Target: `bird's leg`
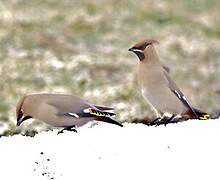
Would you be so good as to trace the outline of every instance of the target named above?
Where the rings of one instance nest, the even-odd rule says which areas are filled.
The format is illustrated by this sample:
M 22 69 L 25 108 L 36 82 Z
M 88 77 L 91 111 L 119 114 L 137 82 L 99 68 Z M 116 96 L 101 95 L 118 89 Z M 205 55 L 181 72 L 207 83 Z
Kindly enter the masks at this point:
M 165 126 L 172 121 L 175 117 L 175 115 L 173 115 L 170 117 L 165 116 L 155 123 L 156 127 L 157 126 L 164 124 Z
M 155 125 L 159 122 L 161 121 L 161 117 L 157 117 L 157 118 L 150 122 L 149 121 L 149 125 Z
M 170 118 L 168 118 L 164 117 L 163 122 L 164 120 L 164 124 L 165 126 L 172 121 L 175 117 L 174 113 Z
M 67 131 L 71 131 L 76 132 L 78 131 L 74 128 L 76 127 L 74 124 L 73 126 L 69 126 L 64 128 L 58 132 L 58 134 L 62 133 L 66 130 Z
M 164 124 L 165 126 L 170 123 L 176 123 L 186 121 L 190 118 L 175 116 L 177 115 L 172 115 L 170 118 L 165 116 L 162 120 L 161 118 L 161 122 L 160 120 L 156 125 L 157 126 Z

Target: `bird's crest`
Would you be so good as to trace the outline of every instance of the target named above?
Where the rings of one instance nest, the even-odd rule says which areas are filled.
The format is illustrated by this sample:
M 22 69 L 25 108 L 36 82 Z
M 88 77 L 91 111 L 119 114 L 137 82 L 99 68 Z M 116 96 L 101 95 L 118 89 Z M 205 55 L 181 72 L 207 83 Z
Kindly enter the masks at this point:
M 143 50 L 149 45 L 154 44 L 158 44 L 160 43 L 156 40 L 151 39 L 148 39 L 144 40 L 134 45 L 133 48 L 141 50 Z

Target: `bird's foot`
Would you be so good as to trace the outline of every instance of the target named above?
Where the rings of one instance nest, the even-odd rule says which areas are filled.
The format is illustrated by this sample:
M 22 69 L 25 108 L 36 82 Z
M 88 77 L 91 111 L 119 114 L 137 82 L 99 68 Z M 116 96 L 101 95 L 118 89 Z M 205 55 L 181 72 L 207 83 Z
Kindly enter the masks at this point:
M 171 123 L 171 122 L 175 117 L 175 115 L 173 115 L 169 118 L 170 117 L 164 117 L 164 121 L 163 119 L 164 122 L 165 127 L 167 124 Z
M 174 119 L 175 115 L 170 116 L 172 117 L 165 117 L 161 118 L 159 117 L 154 120 L 148 124 L 151 125 L 156 125 L 154 126 L 165 125 L 165 126 L 170 123 L 172 123 L 170 122 Z
M 175 117 L 174 115 L 170 117 L 171 118 L 165 117 L 163 118 L 159 121 L 152 125 L 158 126 L 161 125 L 165 125 L 166 126 L 168 124 L 175 123 L 184 122 L 182 121 L 186 121 L 189 119 L 185 117 Z
M 75 126 L 68 126 L 70 127 L 66 127 L 59 131 L 57 134 L 60 134 L 64 132 L 65 131 L 72 131 L 77 133 L 77 129 L 76 131 Z
M 155 125 L 161 121 L 161 117 L 158 117 L 152 121 L 147 124 L 150 126 L 151 126 Z

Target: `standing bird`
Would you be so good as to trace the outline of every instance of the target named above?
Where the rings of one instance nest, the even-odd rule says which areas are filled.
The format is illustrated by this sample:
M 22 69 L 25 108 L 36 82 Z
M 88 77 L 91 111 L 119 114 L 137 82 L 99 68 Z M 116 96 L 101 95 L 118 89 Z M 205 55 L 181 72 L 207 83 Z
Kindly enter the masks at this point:
M 17 126 L 20 126 L 22 122 L 30 118 L 34 118 L 42 121 L 55 127 L 61 127 L 65 128 L 58 133 L 62 133 L 65 130 L 78 132 L 73 128 L 79 127 L 83 125 L 92 120 L 101 121 L 118 125 L 122 127 L 122 124 L 110 118 L 116 114 L 112 111 L 115 109 L 106 107 L 98 106 L 91 104 L 83 100 L 78 97 L 72 95 L 54 94 L 30 94 L 32 95 L 27 95 L 21 98 L 17 105 L 16 110 L 17 122 Z
M 159 44 L 157 40 L 148 39 L 136 44 L 128 50 L 136 54 L 139 59 L 137 76 L 139 85 L 143 96 L 153 108 L 158 116 L 152 123 L 157 125 L 162 124 L 167 124 L 175 118 L 178 121 L 177 117 L 182 117 L 204 119 L 208 119 L 209 115 L 191 106 L 187 99 L 181 91 L 176 84 L 170 77 L 165 67 L 160 64 L 159 58 L 156 51 L 154 47 L 155 44 Z

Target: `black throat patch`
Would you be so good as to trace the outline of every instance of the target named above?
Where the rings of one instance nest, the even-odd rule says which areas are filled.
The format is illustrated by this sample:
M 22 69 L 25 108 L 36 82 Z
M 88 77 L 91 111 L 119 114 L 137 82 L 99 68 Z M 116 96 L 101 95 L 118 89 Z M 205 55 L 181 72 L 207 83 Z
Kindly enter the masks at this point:
M 145 56 L 142 52 L 138 51 L 134 51 L 134 52 L 138 57 L 140 61 L 144 60 L 145 58 Z

